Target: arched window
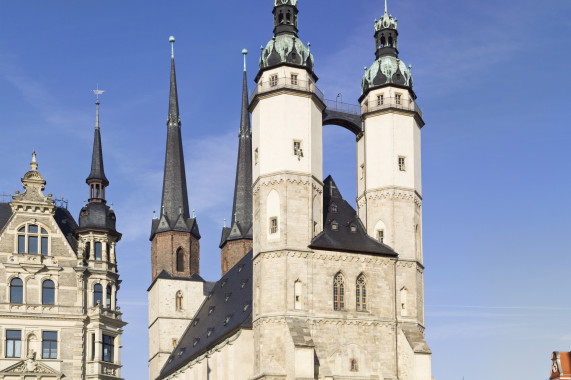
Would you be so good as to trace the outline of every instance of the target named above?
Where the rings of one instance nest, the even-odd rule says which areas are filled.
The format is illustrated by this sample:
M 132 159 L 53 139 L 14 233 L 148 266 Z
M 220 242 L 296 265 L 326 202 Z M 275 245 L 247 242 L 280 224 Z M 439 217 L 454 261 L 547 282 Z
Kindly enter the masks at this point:
M 279 19 L 279 23 L 282 23 L 284 18 L 284 16 L 282 12 L 279 13 L 278 21 Z
M 43 228 L 36 225 L 28 225 L 23 227 L 18 230 L 18 253 L 25 254 L 37 254 L 48 255 L 48 242 L 49 236 L 47 231 Z
M 93 306 L 103 305 L 103 289 L 101 284 L 96 284 L 94 287 Z
M 366 281 L 366 277 L 362 274 L 357 278 L 356 285 L 356 307 L 357 311 L 367 311 L 367 298 Z
M 55 286 L 54 282 L 50 280 L 47 280 L 42 283 L 42 304 L 45 305 L 54 305 L 55 303 Z
M 339 311 L 344 310 L 345 306 L 344 297 L 345 294 L 344 289 L 344 279 L 343 274 L 339 273 L 335 276 L 333 288 L 333 292 L 334 310 Z
M 389 36 L 388 41 L 388 45 L 389 47 L 393 47 L 393 40 L 392 36 Z
M 10 285 L 10 303 L 18 304 L 22 304 L 23 302 L 23 281 L 19 278 L 15 278 L 11 280 Z
M 108 285 L 106 291 L 106 307 L 107 309 L 111 309 L 112 291 L 112 286 L 110 285 Z
M 178 291 L 176 295 L 176 311 L 183 310 L 183 295 L 181 291 Z
M 100 261 L 102 260 L 102 243 L 100 242 L 96 242 L 95 245 L 95 260 Z
M 177 250 L 176 257 L 176 263 L 177 271 L 180 272 L 184 272 L 184 252 L 182 248 L 180 248 Z
M 286 19 L 289 24 L 291 21 L 291 13 L 288 11 L 286 15 Z
M 381 48 L 384 48 L 386 43 L 386 40 L 384 36 L 385 35 L 381 36 Z

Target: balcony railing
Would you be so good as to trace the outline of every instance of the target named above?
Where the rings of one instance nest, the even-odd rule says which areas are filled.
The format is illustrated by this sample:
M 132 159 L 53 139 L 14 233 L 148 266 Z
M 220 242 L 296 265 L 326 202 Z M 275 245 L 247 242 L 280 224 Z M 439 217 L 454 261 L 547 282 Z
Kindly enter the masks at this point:
M 393 97 L 389 98 L 385 98 L 382 100 L 375 100 L 367 105 L 365 104 L 361 106 L 361 114 L 392 108 L 393 109 L 398 109 L 415 112 L 422 118 L 422 112 L 419 106 L 412 100 L 407 100 L 400 98 Z
M 306 81 L 289 77 L 275 77 L 265 82 L 260 82 L 250 97 L 250 104 L 256 96 L 264 93 L 281 89 L 285 88 L 295 90 L 314 93 L 322 101 L 324 101 L 324 96 L 321 90 L 317 87 L 313 81 Z
M 343 113 L 355 115 L 360 115 L 360 106 L 358 105 L 339 102 L 335 100 L 331 100 L 327 99 L 323 102 L 326 104 L 328 110 Z

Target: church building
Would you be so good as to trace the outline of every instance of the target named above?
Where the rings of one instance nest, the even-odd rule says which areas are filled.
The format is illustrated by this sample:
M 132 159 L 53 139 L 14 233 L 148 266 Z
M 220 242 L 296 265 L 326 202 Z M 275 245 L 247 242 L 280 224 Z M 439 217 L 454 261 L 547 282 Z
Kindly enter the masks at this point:
M 375 60 L 365 73 L 361 83 L 362 93 L 356 113 L 340 110 L 326 100 L 317 86 L 314 57 L 309 47 L 299 39 L 297 0 L 273 0 L 274 35 L 261 52 L 254 93 L 248 97 L 246 64 L 243 76 L 242 115 L 238 133 L 238 155 L 231 225 L 223 227 L 221 242 L 221 279 L 213 284 L 200 277 L 200 235 L 196 218 L 189 211 L 174 60 L 172 53 L 169 110 L 161 214 L 152 221 L 151 236 L 152 277 L 149 292 L 149 368 L 151 380 L 278 380 L 311 379 L 334 380 L 431 380 L 431 352 L 424 338 L 424 275 L 422 239 L 421 132 L 424 123 L 413 87 L 411 71 L 399 57 L 397 20 L 386 9 L 374 26 Z M 357 211 L 344 199 L 331 176 L 323 177 L 323 125 L 338 124 L 355 133 L 356 147 Z
M 22 177 L 23 193 L 17 192 L 9 203 L 0 203 L 0 340 L 0 380 L 41 380 L 79 379 L 98 380 L 121 379 L 121 337 L 125 323 L 116 301 L 120 285 L 117 263 L 116 245 L 122 237 L 116 229 L 116 217 L 112 208 L 107 204 L 105 191 L 109 184 L 104 171 L 99 120 L 99 100 L 97 106 L 91 170 L 87 180 L 90 201 L 81 209 L 78 224 L 65 205 L 58 205 L 51 194 L 43 195 L 46 182 L 38 170 L 37 153 L 33 153 L 29 171 Z

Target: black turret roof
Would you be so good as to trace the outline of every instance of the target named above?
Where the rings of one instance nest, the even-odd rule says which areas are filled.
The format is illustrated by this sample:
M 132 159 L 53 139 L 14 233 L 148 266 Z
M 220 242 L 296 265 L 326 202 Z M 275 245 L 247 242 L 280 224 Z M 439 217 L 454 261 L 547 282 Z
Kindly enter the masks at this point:
M 91 171 L 85 182 L 93 180 L 101 180 L 105 186 L 109 186 L 109 182 L 105 175 L 104 169 L 102 149 L 101 138 L 99 123 L 99 101 L 96 102 L 97 107 L 96 116 L 96 124 L 94 134 L 94 138 Z

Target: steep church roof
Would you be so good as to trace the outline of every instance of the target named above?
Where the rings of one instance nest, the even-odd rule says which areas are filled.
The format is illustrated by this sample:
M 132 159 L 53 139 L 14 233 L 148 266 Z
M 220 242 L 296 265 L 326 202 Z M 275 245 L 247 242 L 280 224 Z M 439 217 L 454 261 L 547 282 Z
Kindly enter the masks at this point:
M 248 239 L 253 239 L 253 208 L 252 204 L 253 200 L 252 189 L 252 136 L 250 124 L 250 117 L 248 109 L 249 103 L 248 97 L 247 76 L 245 58 L 248 51 L 244 50 L 244 66 L 241 117 L 239 136 L 239 140 L 238 155 L 235 182 L 234 197 L 231 222 L 230 227 L 224 227 L 222 233 L 222 237 L 220 245 L 221 249 L 229 240 Z
M 252 328 L 252 306 L 253 290 L 252 286 L 253 264 L 253 255 L 251 251 L 229 271 L 221 280 L 216 283 L 196 314 L 163 368 L 158 379 L 163 379 L 179 370 L 187 364 L 205 353 L 240 330 Z
M 397 256 L 397 254 L 392 248 L 377 241 L 372 238 L 367 234 L 366 230 L 356 212 L 342 197 L 331 176 L 328 176 L 324 183 L 323 231 L 316 236 L 312 241 L 309 247 L 312 249 L 316 249 L 375 254 L 387 256 Z
M 182 142 L 177 87 L 174 54 L 174 48 L 171 57 L 170 89 L 169 100 L 169 107 L 167 123 L 167 137 L 161 207 L 159 220 L 153 220 L 151 238 L 151 240 L 156 232 L 177 231 L 188 232 L 200 237 L 195 219 L 190 217 L 184 157 Z M 174 37 L 171 37 L 170 42 L 174 45 Z

